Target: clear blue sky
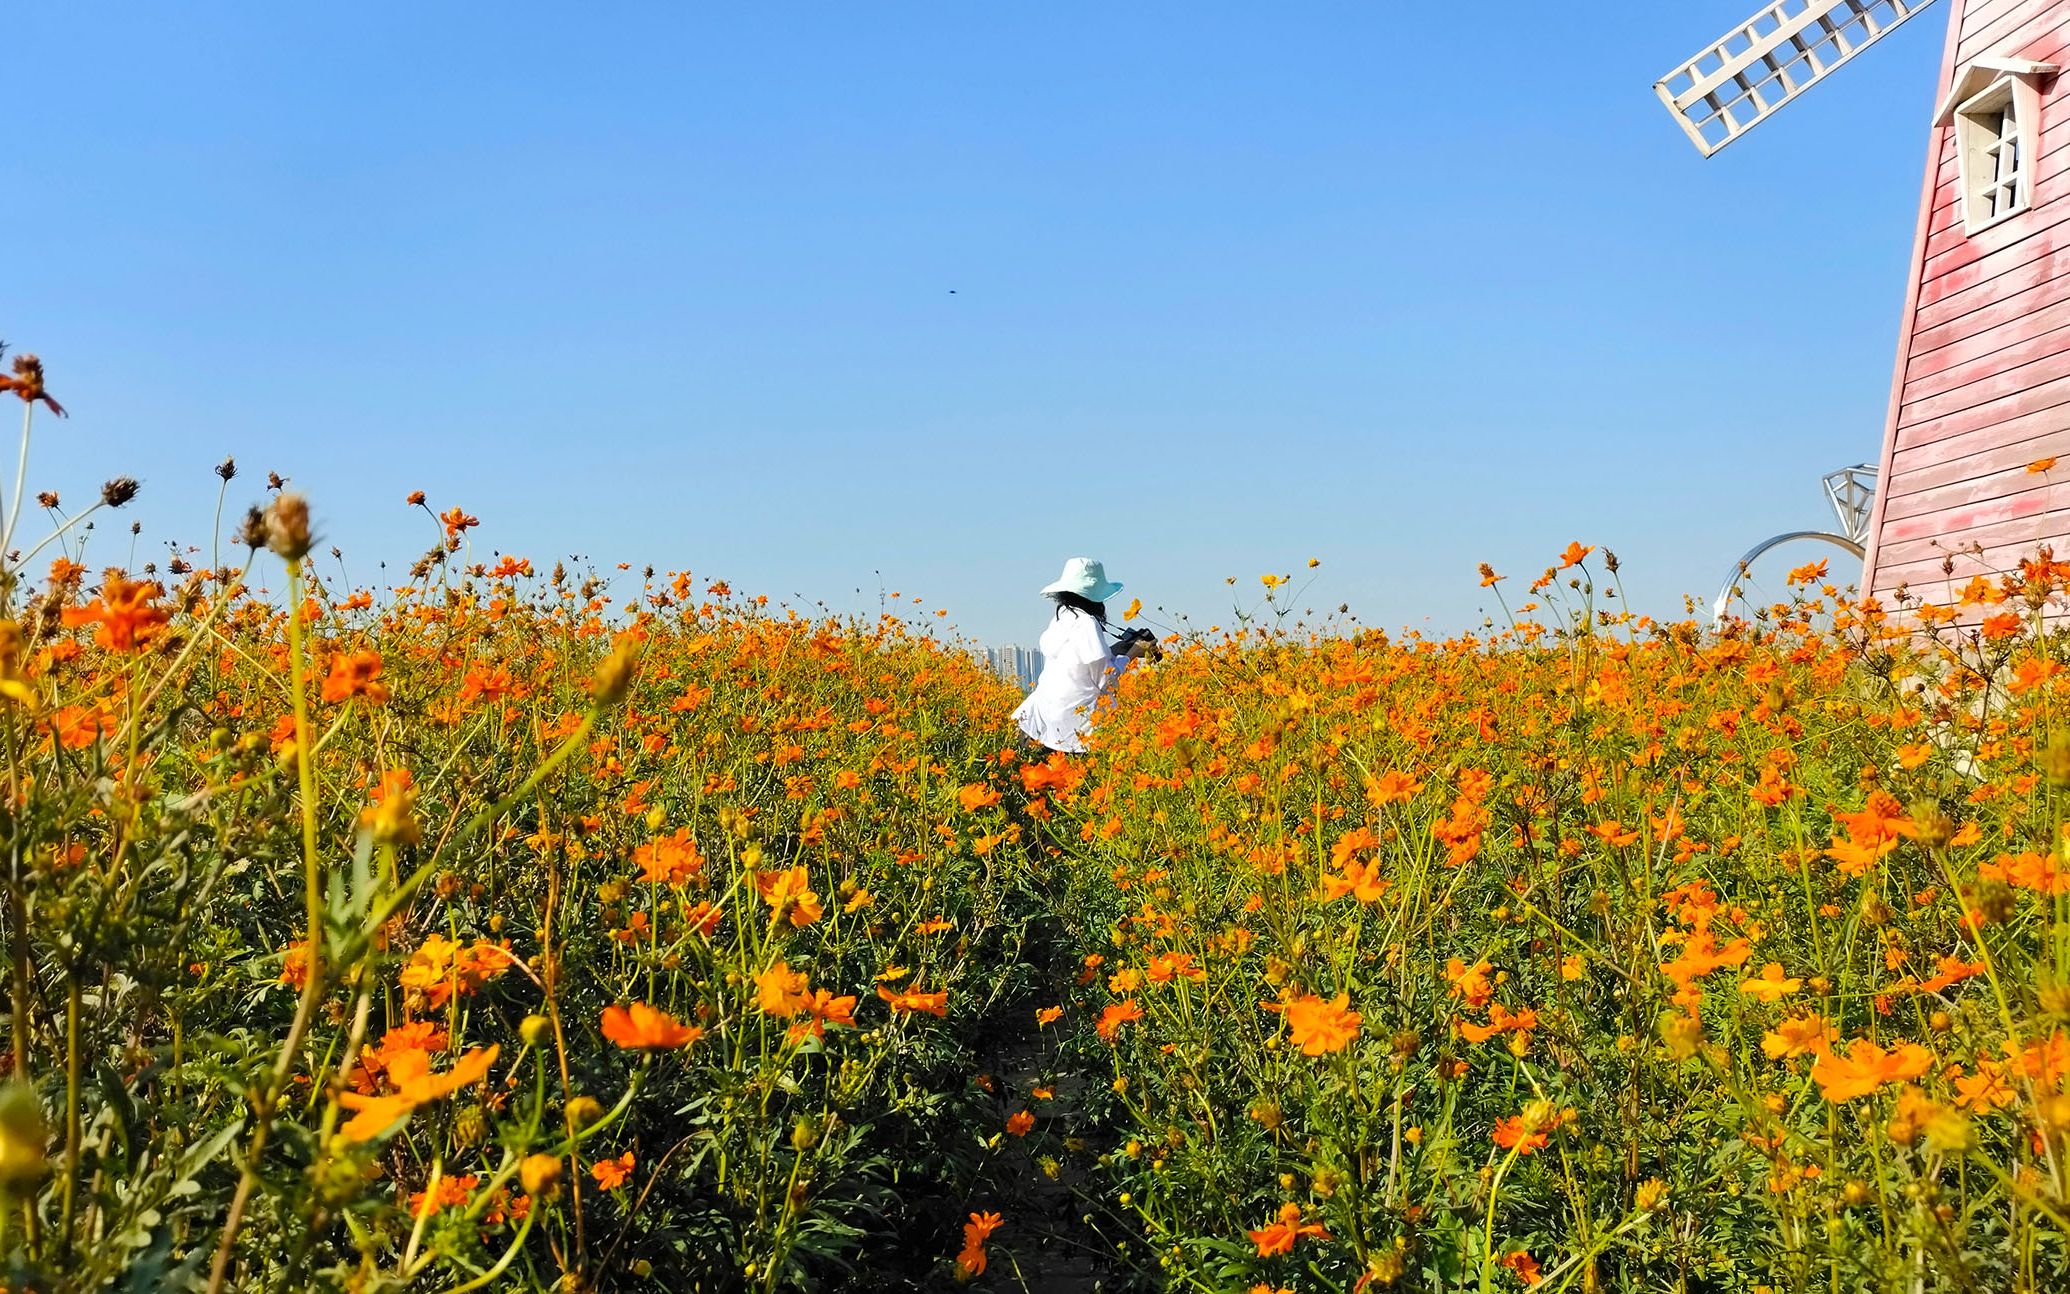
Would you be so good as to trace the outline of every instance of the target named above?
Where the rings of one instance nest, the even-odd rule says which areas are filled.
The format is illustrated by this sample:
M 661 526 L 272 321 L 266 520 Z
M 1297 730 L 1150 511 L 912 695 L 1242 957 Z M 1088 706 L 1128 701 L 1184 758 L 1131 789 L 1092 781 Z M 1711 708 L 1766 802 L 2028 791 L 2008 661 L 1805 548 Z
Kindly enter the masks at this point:
M 1877 455 L 1946 9 L 1937 6 L 1713 161 L 1701 161 L 1651 94 L 1652 80 L 1754 8 L 1757 0 L 1630 0 L 1594 5 L 1190 4 L 36 5 L 10 13 L 0 169 L 8 249 L 0 337 L 42 353 L 71 421 L 45 423 L 30 484 L 83 503 L 109 474 L 138 475 L 144 541 L 206 543 L 218 459 L 237 456 L 232 505 L 257 498 L 267 469 L 293 478 L 359 579 L 424 550 L 434 531 L 401 503 L 413 488 L 482 516 L 477 549 L 687 567 L 748 589 L 873 611 L 879 571 L 985 641 L 1032 640 L 1045 617 L 1033 594 L 1074 551 L 1099 556 L 1149 602 L 1225 619 L 1225 579 L 1325 561 L 1309 603 L 1350 602 L 1369 624 L 1457 629 L 1477 622 L 1479 560 L 1526 581 L 1572 538 L 1616 548 L 1637 606 L 1672 611 L 1763 534 L 1827 521 L 1818 474 Z M 104 528 L 90 557 L 121 561 L 129 542 Z

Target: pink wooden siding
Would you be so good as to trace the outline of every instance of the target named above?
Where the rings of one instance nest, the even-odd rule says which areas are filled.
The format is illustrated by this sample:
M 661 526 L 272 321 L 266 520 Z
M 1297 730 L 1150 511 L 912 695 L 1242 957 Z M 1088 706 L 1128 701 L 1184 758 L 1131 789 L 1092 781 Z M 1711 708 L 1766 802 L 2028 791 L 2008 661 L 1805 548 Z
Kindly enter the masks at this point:
M 1954 554 L 1957 584 L 1979 572 L 2008 568 L 2046 542 L 2070 559 L 2070 98 L 2058 103 L 2059 84 L 2043 83 L 2031 209 L 1972 238 L 1962 230 L 1953 128 L 1933 131 L 1886 433 L 1865 585 L 1886 602 L 1901 583 L 1930 600 L 1946 598 L 1943 559 Z M 1937 100 L 1959 68 L 1986 54 L 2070 65 L 2070 0 L 1955 0 Z M 2064 463 L 2046 476 L 2027 472 L 2028 462 L 2060 454 Z

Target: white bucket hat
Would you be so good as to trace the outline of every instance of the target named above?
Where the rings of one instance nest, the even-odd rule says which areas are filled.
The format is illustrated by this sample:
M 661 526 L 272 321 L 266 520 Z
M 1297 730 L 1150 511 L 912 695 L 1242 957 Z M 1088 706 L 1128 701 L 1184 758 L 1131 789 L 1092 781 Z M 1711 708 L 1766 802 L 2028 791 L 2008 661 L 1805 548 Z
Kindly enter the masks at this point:
M 1042 594 L 1071 593 L 1095 602 L 1105 602 L 1123 588 L 1122 583 L 1109 581 L 1105 575 L 1103 564 L 1099 560 L 1082 557 L 1074 557 L 1067 560 L 1059 578 L 1041 590 Z

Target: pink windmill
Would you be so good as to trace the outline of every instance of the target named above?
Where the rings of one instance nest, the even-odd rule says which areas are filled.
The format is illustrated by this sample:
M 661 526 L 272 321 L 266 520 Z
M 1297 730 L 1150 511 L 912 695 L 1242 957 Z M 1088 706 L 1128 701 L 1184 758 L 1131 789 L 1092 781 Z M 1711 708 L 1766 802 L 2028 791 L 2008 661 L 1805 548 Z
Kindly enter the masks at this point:
M 2044 544 L 2070 556 L 2070 514 L 2056 506 L 2070 476 L 2070 147 L 2070 105 L 2056 100 L 2058 64 L 2070 60 L 2070 0 L 1948 0 L 1949 26 L 1930 131 L 1919 215 L 1874 497 L 1856 541 L 1864 551 L 1863 590 L 1888 602 L 1901 587 L 1934 596 L 1953 558 L 1957 577 L 2009 568 Z M 1929 5 L 1933 0 L 1778 0 L 1658 82 L 1657 93 L 1705 156 L 1715 153 Z M 2047 467 L 2061 453 L 2063 469 Z

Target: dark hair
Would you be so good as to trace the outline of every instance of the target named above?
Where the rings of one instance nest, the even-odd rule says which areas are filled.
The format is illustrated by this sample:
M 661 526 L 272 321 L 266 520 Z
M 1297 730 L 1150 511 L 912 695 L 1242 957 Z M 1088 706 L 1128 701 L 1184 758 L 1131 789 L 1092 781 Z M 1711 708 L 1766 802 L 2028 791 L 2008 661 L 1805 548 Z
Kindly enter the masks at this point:
M 1107 618 L 1104 603 L 1093 601 L 1078 594 L 1067 592 L 1057 592 L 1049 595 L 1058 607 L 1058 615 L 1065 608 L 1075 609 L 1090 615 L 1102 626 L 1106 625 Z

